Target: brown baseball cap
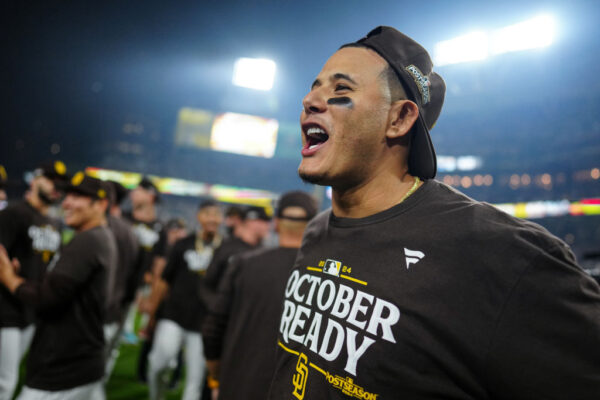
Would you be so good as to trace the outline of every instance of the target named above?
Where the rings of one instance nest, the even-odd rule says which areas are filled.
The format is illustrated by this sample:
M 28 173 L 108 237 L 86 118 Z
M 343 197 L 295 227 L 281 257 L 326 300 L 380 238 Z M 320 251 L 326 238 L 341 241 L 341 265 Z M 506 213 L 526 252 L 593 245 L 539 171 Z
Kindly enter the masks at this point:
M 107 184 L 103 181 L 85 174 L 85 173 L 81 171 L 74 174 L 65 190 L 66 193 L 75 193 L 90 197 L 94 199 L 103 199 L 108 198 L 108 191 Z
M 433 71 L 433 63 L 427 51 L 415 41 L 392 27 L 380 26 L 371 31 L 363 38 L 355 42 L 346 44 L 341 47 L 358 46 L 364 46 L 373 50 L 386 60 L 398 77 L 410 100 L 415 102 L 419 108 L 419 116 L 413 128 L 408 164 L 408 168 L 410 173 L 423 179 L 431 179 L 435 177 L 437 170 L 437 165 L 435 151 L 428 131 L 433 128 L 440 114 L 444 101 L 446 85 L 442 77 Z

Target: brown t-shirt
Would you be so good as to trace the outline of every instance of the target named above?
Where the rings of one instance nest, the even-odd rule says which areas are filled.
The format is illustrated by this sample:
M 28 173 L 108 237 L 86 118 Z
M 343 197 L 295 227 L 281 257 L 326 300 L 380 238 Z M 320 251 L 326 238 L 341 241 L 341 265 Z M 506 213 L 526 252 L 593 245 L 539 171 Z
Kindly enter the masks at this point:
M 58 228 L 59 222 L 43 215 L 24 200 L 10 205 L 0 212 L 0 243 L 6 248 L 10 258 L 17 258 L 20 264 L 19 275 L 30 281 L 39 281 L 44 275 L 46 267 L 60 246 L 61 238 Z M 33 322 L 33 311 L 17 299 L 2 285 L 0 285 L 0 327 L 24 327 Z
M 39 320 L 29 353 L 26 371 L 26 385 L 32 388 L 52 391 L 69 389 L 99 380 L 104 374 L 104 342 L 103 325 L 107 308 L 110 301 L 108 294 L 108 283 L 112 280 L 117 260 L 116 244 L 113 236 L 107 227 L 101 226 L 79 233 L 54 257 L 43 280 L 39 282 L 28 281 L 17 288 L 15 295 L 21 301 L 34 307 Z
M 224 400 L 246 399 L 251 400 L 265 400 L 275 366 L 276 340 L 282 301 L 286 283 L 298 249 L 281 247 L 255 250 L 233 258 L 220 284 L 216 299 L 210 310 L 203 327 L 203 336 L 207 360 L 220 359 L 220 382 L 219 399 Z
M 170 254 L 168 262 L 162 275 L 163 279 L 168 282 L 169 286 L 168 296 L 163 303 L 159 317 L 171 320 L 177 323 L 186 330 L 200 332 L 206 311 L 206 306 L 203 299 L 202 291 L 206 290 L 203 284 L 205 274 L 214 252 L 214 244 L 205 242 L 201 248 L 196 248 L 196 234 L 194 233 L 176 242 Z
M 383 212 L 361 219 L 336 218 L 330 211 L 322 213 L 310 223 L 297 259 L 287 282 L 279 330 L 276 370 L 270 390 L 270 399 L 507 399 L 595 399 L 600 391 L 600 290 L 597 283 L 581 270 L 568 246 L 536 224 L 511 217 L 488 204 L 477 202 L 439 182 L 428 181 L 405 201 Z

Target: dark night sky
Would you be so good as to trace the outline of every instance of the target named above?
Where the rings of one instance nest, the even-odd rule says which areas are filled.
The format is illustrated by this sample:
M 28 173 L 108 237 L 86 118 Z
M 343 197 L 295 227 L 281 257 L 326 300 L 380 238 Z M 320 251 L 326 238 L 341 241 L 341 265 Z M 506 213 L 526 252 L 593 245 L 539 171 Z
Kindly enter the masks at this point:
M 452 126 L 469 115 L 496 115 L 551 103 L 550 110 L 575 112 L 590 99 L 598 99 L 600 90 L 597 68 L 600 49 L 597 19 L 600 14 L 600 3 L 595 1 L 499 1 L 495 2 L 438 0 L 426 2 L 384 1 L 245 1 L 146 1 L 92 2 L 51 0 L 37 3 L 21 2 L 5 3 L 8 30 L 5 42 L 4 106 L 1 110 L 2 132 L 0 160 L 14 169 L 29 168 L 41 158 L 53 157 L 49 150 L 54 142 L 61 145 L 59 156 L 78 165 L 101 162 L 98 153 L 103 143 L 120 137 L 120 124 L 129 118 L 150 119 L 159 134 L 157 146 L 172 145 L 177 112 L 184 105 L 218 112 L 229 111 L 273 117 L 293 125 L 297 120 L 302 98 L 327 57 L 343 43 L 356 40 L 377 25 L 392 25 L 418 40 L 430 50 L 436 42 L 480 28 L 496 28 L 526 19 L 542 12 L 552 12 L 560 22 L 558 41 L 544 53 L 509 56 L 496 64 L 489 62 L 474 66 L 451 66 L 437 69 L 446 79 L 449 89 L 444 112 L 435 132 L 445 153 L 452 152 L 461 138 L 447 139 L 443 135 L 456 135 Z M 272 58 L 277 64 L 276 84 L 271 92 L 261 93 L 231 86 L 232 63 L 239 56 Z M 526 119 L 532 114 L 520 111 L 516 117 Z M 514 115 L 499 118 L 510 120 Z M 543 138 L 552 143 L 553 137 Z

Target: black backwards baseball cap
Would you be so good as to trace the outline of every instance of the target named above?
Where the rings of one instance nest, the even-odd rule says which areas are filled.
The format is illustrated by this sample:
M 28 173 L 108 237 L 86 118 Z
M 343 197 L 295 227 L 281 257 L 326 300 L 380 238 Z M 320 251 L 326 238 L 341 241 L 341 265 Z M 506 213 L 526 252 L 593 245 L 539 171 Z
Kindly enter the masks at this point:
M 316 215 L 318 211 L 317 203 L 313 196 L 303 191 L 292 191 L 283 194 L 278 200 L 275 217 L 298 221 L 308 221 Z M 298 207 L 304 210 L 307 215 L 304 217 L 286 216 L 285 210 L 290 207 Z
M 443 105 L 446 87 L 444 81 L 437 73 L 433 72 L 433 63 L 428 53 L 422 46 L 412 39 L 391 27 L 385 26 L 379 26 L 371 31 L 363 38 L 353 43 L 344 44 L 341 48 L 359 45 L 372 49 L 387 61 L 398 77 L 410 100 L 415 102 L 419 108 L 419 116 L 413 128 L 408 164 L 409 173 L 424 179 L 431 179 L 435 177 L 437 169 L 436 155 L 429 133 L 437 121 Z
M 158 203 L 160 202 L 160 193 L 158 189 L 154 183 L 146 176 L 144 176 L 139 183 L 138 186 L 144 189 L 153 193 L 155 197 L 155 202 Z
M 263 207 L 255 206 L 249 206 L 244 210 L 243 215 L 243 220 L 258 220 L 269 221 L 271 220 L 271 216 L 267 214 L 267 210 Z
M 75 193 L 93 198 L 94 199 L 107 199 L 108 195 L 107 184 L 103 181 L 85 174 L 86 173 L 80 171 L 74 174 L 65 190 L 66 193 Z

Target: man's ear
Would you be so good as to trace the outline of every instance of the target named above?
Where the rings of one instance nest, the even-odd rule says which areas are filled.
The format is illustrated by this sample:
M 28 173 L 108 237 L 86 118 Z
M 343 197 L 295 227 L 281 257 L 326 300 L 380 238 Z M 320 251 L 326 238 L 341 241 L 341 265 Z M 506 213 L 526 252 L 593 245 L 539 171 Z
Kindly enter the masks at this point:
M 102 211 L 103 215 L 108 209 L 109 203 L 108 199 L 104 198 L 106 199 L 92 199 L 92 202 L 98 204 L 98 208 Z
M 388 128 L 385 136 L 389 139 L 396 139 L 404 136 L 409 132 L 416 121 L 419 113 L 418 106 L 413 102 L 409 100 L 398 100 L 392 104 L 388 116 Z

